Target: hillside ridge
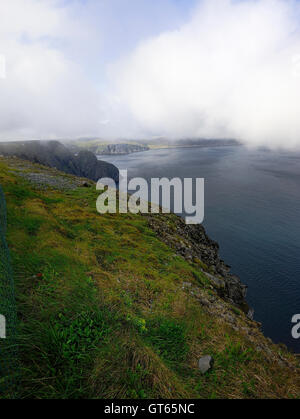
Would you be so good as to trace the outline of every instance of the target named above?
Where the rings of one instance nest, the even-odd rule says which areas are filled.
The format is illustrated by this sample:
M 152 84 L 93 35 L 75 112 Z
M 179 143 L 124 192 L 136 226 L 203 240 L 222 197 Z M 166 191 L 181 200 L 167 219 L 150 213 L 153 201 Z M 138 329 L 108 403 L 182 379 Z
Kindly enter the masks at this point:
M 92 180 L 97 181 L 101 178 L 109 177 L 118 182 L 119 178 L 119 171 L 113 164 L 98 160 L 96 156 L 91 151 L 85 150 L 81 150 L 76 154 L 73 153 L 61 143 L 57 141 L 18 141 L 16 142 L 0 142 L 0 155 L 11 157 L 16 157 L 25 160 L 40 164 L 60 170 L 66 173 L 75 175 L 81 177 L 85 177 Z
M 14 158 L 0 157 L 0 181 L 6 196 L 8 212 L 8 225 L 7 238 L 13 262 L 18 310 L 20 358 L 20 398 L 57 398 L 300 398 L 300 361 L 282 345 L 276 345 L 261 332 L 261 325 L 252 320 L 244 306 L 244 288 L 238 279 L 231 275 L 228 266 L 218 258 L 218 245 L 208 238 L 202 226 L 189 230 L 175 214 L 146 216 L 129 214 L 99 215 L 96 210 L 97 192 L 92 182 L 43 166 Z M 204 375 L 199 368 L 199 360 L 210 355 L 214 360 L 214 367 Z M 230 294 L 228 283 L 236 281 L 236 292 Z

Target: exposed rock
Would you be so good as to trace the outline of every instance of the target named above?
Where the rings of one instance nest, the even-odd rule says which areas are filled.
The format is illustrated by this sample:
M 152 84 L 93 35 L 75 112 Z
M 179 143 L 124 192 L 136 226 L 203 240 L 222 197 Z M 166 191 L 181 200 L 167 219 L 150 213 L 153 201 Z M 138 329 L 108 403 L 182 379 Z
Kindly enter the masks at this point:
M 214 362 L 213 358 L 212 357 L 208 355 L 209 356 L 205 356 L 199 360 L 199 369 L 203 375 L 204 374 L 205 374 L 213 368 Z
M 201 296 L 198 296 L 197 298 L 200 304 L 205 307 L 209 307 L 210 306 L 210 302 L 205 298 Z
M 42 190 L 46 190 L 50 188 L 61 190 L 72 190 L 77 188 L 81 184 L 81 180 L 79 178 L 78 180 L 65 177 L 68 175 L 63 175 L 61 176 L 57 174 L 53 175 L 47 173 L 42 170 L 37 172 L 29 172 L 27 167 L 23 166 L 27 163 L 22 161 L 23 165 L 17 165 L 18 172 L 18 176 L 19 176 L 29 181 L 33 184 L 38 188 Z
M 234 324 L 236 323 L 235 319 L 232 315 L 228 313 L 228 314 L 225 315 L 225 317 L 228 323 Z
M 221 260 L 219 254 L 219 245 L 208 237 L 204 228 L 202 225 L 186 225 L 183 219 L 173 214 L 169 215 L 169 222 L 165 221 L 167 216 L 161 217 L 153 215 L 147 215 L 149 222 L 149 226 L 154 230 L 165 243 L 188 261 L 198 265 L 199 269 L 203 271 L 220 297 L 236 305 L 248 315 L 250 309 L 246 301 L 247 286 L 243 285 L 238 277 L 230 273 L 230 267 Z
M 84 188 L 89 188 L 93 185 L 92 184 L 87 182 L 83 182 L 80 186 Z
M 248 319 L 253 320 L 254 320 L 254 313 L 255 313 L 253 309 L 251 308 L 247 314 Z
M 66 173 L 87 178 L 97 182 L 100 178 L 109 177 L 117 181 L 119 177 L 119 171 L 114 165 L 104 162 L 98 160 L 96 156 L 91 152 L 87 151 L 82 151 L 75 155 L 71 152 L 64 145 L 57 141 L 25 141 L 21 142 L 12 142 L 0 143 L 0 153 L 5 156 L 14 156 L 24 160 L 28 160 L 32 162 L 55 168 Z
M 214 285 L 214 288 L 218 289 L 219 293 L 221 295 L 225 293 L 226 285 L 225 281 L 222 279 L 216 277 L 210 274 L 206 273 L 206 276 L 211 280 Z
M 95 181 L 97 181 L 102 178 L 108 177 L 118 181 L 119 173 L 118 169 L 113 165 L 107 162 L 99 161 L 95 155 L 92 152 L 83 150 L 78 153 L 75 158 L 76 165 L 79 171 L 79 176 L 86 177 Z

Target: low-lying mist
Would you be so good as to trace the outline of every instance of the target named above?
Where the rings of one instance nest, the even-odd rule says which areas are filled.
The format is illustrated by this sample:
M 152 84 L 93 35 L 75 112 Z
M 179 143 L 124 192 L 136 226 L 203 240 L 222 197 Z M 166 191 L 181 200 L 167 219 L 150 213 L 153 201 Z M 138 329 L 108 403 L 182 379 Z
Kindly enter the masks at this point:
M 300 145 L 300 33 L 299 2 L 286 0 L 237 1 L 223 0 L 207 0 L 200 3 L 190 22 L 182 26 L 179 30 L 167 32 L 141 43 L 132 54 L 121 61 L 115 68 L 114 80 L 117 86 L 121 106 L 130 110 L 134 121 L 146 132 L 176 138 L 182 137 L 235 138 L 251 145 L 261 145 L 292 148 Z

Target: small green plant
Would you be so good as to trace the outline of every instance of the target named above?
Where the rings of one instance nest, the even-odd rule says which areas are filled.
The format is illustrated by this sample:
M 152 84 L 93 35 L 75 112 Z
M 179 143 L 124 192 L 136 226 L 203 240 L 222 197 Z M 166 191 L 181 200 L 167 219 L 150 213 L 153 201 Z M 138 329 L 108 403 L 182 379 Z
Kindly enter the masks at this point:
M 122 291 L 121 294 L 121 296 L 124 302 L 125 306 L 129 307 L 128 308 L 132 307 L 133 303 L 132 299 L 130 295 L 124 291 Z
M 245 397 L 255 397 L 255 385 L 254 380 L 252 380 L 248 383 L 249 382 L 244 382 L 242 383 L 243 393 Z
M 37 193 L 28 188 L 26 184 L 22 182 L 18 182 L 18 184 L 9 184 L 6 188 L 6 193 L 10 193 L 10 197 L 15 203 L 19 204 L 23 203 L 23 201 L 29 198 L 33 198 L 33 199 L 38 197 Z
M 126 380 L 128 387 L 128 397 L 135 399 L 146 399 L 147 397 L 147 393 L 145 389 L 144 388 L 144 383 L 147 378 L 149 374 L 149 372 L 143 368 L 139 363 L 134 370 L 130 369 L 127 370 L 127 380 Z
M 195 270 L 192 271 L 193 276 L 198 283 L 198 284 L 202 286 L 206 286 L 208 284 L 208 280 L 199 272 Z
M 23 222 L 23 227 L 27 229 L 28 234 L 33 236 L 37 235 L 38 232 L 40 228 L 43 223 L 43 220 L 39 218 L 35 217 L 30 217 L 26 216 L 28 217 L 24 217 Z
M 126 318 L 127 322 L 132 325 L 133 325 L 136 330 L 141 334 L 147 332 L 146 324 L 146 320 L 142 318 L 128 314 Z
M 201 329 L 200 332 L 199 337 L 201 340 L 205 340 L 207 337 L 207 333 L 205 325 L 201 325 Z
M 233 314 L 234 312 L 237 316 L 241 316 L 242 313 L 241 312 L 237 307 L 233 306 L 232 307 Z
M 98 311 L 96 312 L 84 312 L 73 318 L 68 316 L 68 312 L 60 313 L 58 317 L 45 332 L 43 341 L 44 345 L 43 350 L 43 356 L 49 372 L 55 377 L 64 397 L 79 397 L 84 396 L 85 392 L 83 381 L 86 377 L 91 365 L 93 361 L 93 353 L 96 355 L 100 343 L 105 344 L 110 333 L 111 329 L 106 320 L 104 312 Z
M 252 360 L 254 351 L 250 348 L 245 349 L 240 342 L 234 343 L 230 341 L 229 337 L 226 338 L 228 342 L 225 349 L 219 356 L 219 361 L 221 365 L 225 368 L 229 368 L 234 367 L 238 364 L 245 364 Z
M 189 348 L 186 341 L 184 326 L 172 320 L 166 319 L 159 319 L 151 323 L 150 322 L 147 338 L 148 341 L 165 360 L 174 363 L 179 363 L 185 360 L 188 352 Z

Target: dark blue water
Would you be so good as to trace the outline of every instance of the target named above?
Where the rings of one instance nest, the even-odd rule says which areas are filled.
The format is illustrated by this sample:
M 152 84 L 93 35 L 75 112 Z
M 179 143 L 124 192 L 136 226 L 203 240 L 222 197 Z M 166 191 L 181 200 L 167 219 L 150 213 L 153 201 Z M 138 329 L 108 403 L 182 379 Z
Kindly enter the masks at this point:
M 205 197 L 205 226 L 210 237 L 219 242 L 223 259 L 231 266 L 234 273 L 240 276 L 242 282 L 249 286 L 248 301 L 254 307 L 256 320 L 262 322 L 264 333 L 278 343 L 283 343 L 300 354 L 300 341 L 292 338 L 291 333 L 292 325 L 291 320 L 294 314 L 300 313 L 300 153 L 280 152 L 273 152 L 265 150 L 249 150 L 243 147 L 223 147 L 221 148 L 193 148 L 151 151 L 127 156 L 110 157 L 105 159 L 115 164 L 120 169 L 127 169 L 130 177 L 143 177 L 147 179 L 154 177 L 204 177 L 206 182 Z

